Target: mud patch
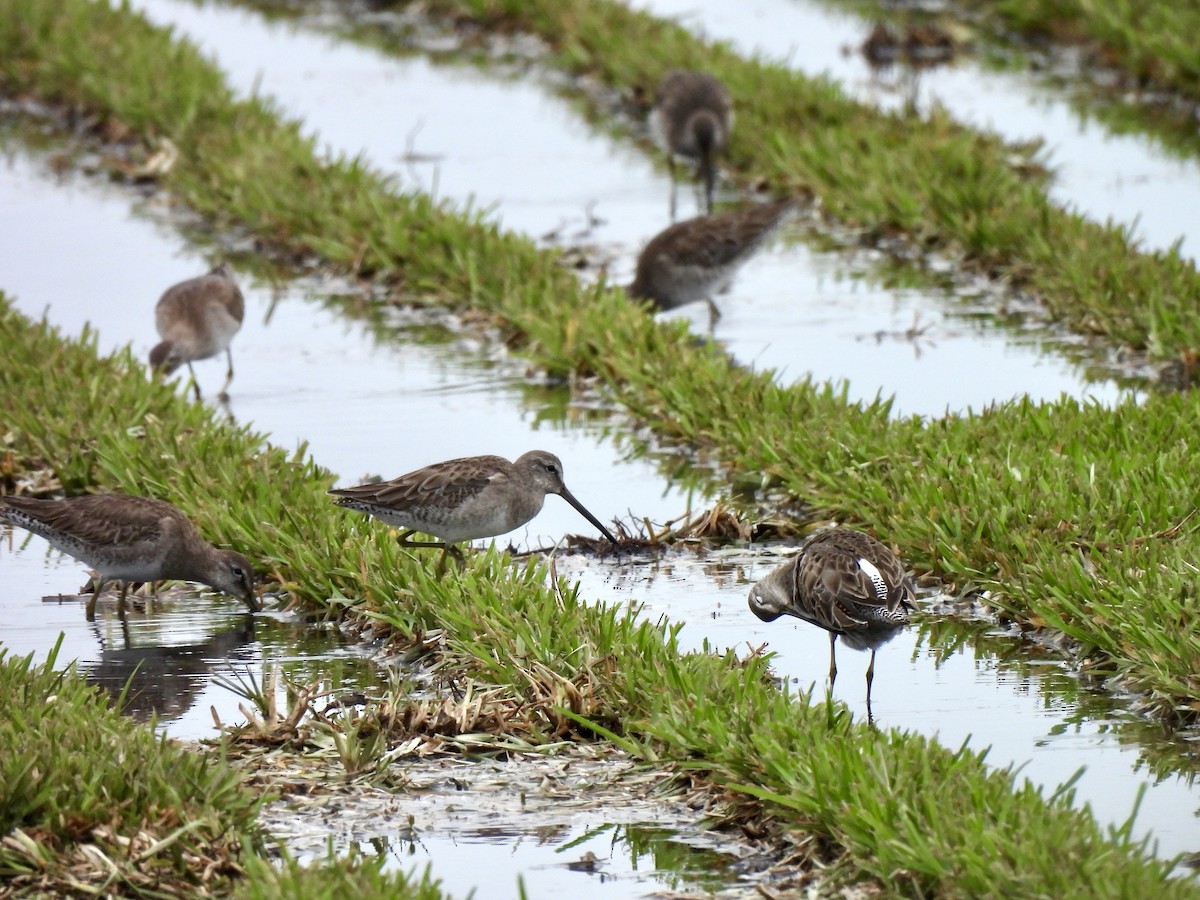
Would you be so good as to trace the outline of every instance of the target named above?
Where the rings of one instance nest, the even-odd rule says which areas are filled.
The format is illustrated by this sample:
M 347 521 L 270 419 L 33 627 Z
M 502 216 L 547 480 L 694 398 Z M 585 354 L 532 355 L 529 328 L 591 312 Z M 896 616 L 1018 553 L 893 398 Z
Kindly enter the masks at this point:
M 389 867 L 420 869 L 433 860 L 444 889 L 455 895 L 503 896 L 515 894 L 519 877 L 530 896 L 552 896 L 568 890 L 575 896 L 671 896 L 678 892 L 702 892 L 706 896 L 774 896 L 766 891 L 816 890 L 823 879 L 802 856 L 803 844 L 792 840 L 782 853 L 777 842 L 752 838 L 734 830 L 705 828 L 715 811 L 710 794 L 685 794 L 685 784 L 660 770 L 648 770 L 623 755 L 598 747 L 573 747 L 568 754 L 522 756 L 504 760 L 451 758 L 404 761 L 393 766 L 405 780 L 402 790 L 386 790 L 344 780 L 338 766 L 313 756 L 303 759 L 259 752 L 241 759 L 255 781 L 283 795 L 265 807 L 260 820 L 276 842 L 298 857 L 323 858 L 328 849 L 386 855 Z M 855 895 L 868 897 L 874 889 L 864 885 Z

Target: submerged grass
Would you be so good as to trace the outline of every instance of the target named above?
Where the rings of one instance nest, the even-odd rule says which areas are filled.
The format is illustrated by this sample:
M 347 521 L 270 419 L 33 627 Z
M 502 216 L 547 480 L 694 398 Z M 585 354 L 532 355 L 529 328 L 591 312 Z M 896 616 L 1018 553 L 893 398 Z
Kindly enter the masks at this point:
M 3 428 L 15 435 L 15 450 L 63 461 L 67 488 L 123 489 L 155 494 L 180 505 L 211 539 L 244 550 L 303 600 L 386 625 L 413 643 L 436 629 L 445 648 L 442 665 L 512 691 L 538 740 L 591 733 L 589 721 L 646 760 L 671 763 L 777 810 L 782 823 L 822 836 L 836 859 L 834 878 L 873 878 L 892 891 L 910 895 L 1194 896 L 1200 893 L 1194 882 L 1170 878 L 1171 865 L 1151 858 L 1126 830 L 1104 833 L 1086 811 L 1071 809 L 1069 788 L 1049 798 L 1009 770 L 991 771 L 973 749 L 948 750 L 920 736 L 895 731 L 882 733 L 853 720 L 844 705 L 788 695 L 774 687 L 765 657 L 680 653 L 673 625 L 638 621 L 634 612 L 588 606 L 566 583 L 551 584 L 541 563 L 514 563 L 492 551 L 471 555 L 464 569 L 439 578 L 428 555 L 405 553 L 387 533 L 335 510 L 324 493 L 333 477 L 306 459 L 268 447 L 252 432 L 212 422 L 207 411 L 146 380 L 140 363 L 127 354 L 98 359 L 93 341 L 71 342 L 5 308 L 0 313 L 0 340 L 12 351 L 0 357 L 0 385 L 9 401 Z M 46 407 L 60 411 L 52 420 L 36 413 Z

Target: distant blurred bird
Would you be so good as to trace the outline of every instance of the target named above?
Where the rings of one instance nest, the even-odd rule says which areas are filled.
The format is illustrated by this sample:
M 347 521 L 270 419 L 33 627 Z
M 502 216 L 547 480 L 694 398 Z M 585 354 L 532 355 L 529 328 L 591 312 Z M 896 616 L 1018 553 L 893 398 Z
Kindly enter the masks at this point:
M 118 610 L 123 617 L 129 583 L 176 580 L 200 582 L 245 601 L 252 611 L 258 608 L 254 591 L 253 570 L 247 559 L 235 551 L 218 549 L 207 542 L 194 525 L 181 511 L 167 502 L 153 498 L 113 493 L 54 500 L 11 496 L 0 497 L 0 520 L 41 536 L 55 548 L 96 570 L 95 588 L 87 607 L 87 619 L 93 619 L 96 603 L 106 581 L 122 582 Z
M 156 326 L 162 341 L 150 351 L 150 365 L 168 375 L 184 364 L 188 365 L 197 401 L 202 397 L 191 365 L 193 361 L 210 358 L 224 351 L 228 361 L 226 380 L 218 396 L 223 400 L 228 400 L 227 390 L 234 376 L 230 343 L 241 327 L 244 316 L 244 298 L 234 279 L 233 271 L 229 263 L 222 263 L 207 274 L 180 282 L 165 291 L 156 306 Z
M 776 231 L 795 211 L 795 202 L 790 199 L 746 206 L 735 210 L 691 219 L 672 225 L 651 239 L 639 255 L 634 281 L 625 289 L 631 297 L 652 300 L 660 309 L 667 310 L 702 300 L 707 301 L 713 321 L 721 315 L 712 299 L 713 295 L 728 288 L 739 268 L 766 244 Z
M 546 494 L 560 494 L 613 544 L 618 541 L 565 487 L 561 460 L 547 451 L 529 451 L 513 462 L 497 456 L 466 457 L 435 463 L 392 480 L 330 491 L 339 506 L 364 512 L 388 524 L 406 529 L 398 539 L 403 546 L 438 547 L 459 557 L 454 543 L 504 534 L 531 520 L 541 511 Z M 411 541 L 407 539 L 414 531 L 440 538 L 440 543 Z
M 675 218 L 675 156 L 683 157 L 696 165 L 705 189 L 705 212 L 711 212 L 716 172 L 715 157 L 726 149 L 733 121 L 732 101 L 729 91 L 718 79 L 706 72 L 674 70 L 666 75 L 658 86 L 655 104 L 649 116 L 649 129 L 654 140 L 667 154 L 672 178 L 671 217 Z
M 866 675 L 868 717 L 871 718 L 871 690 L 876 649 L 894 637 L 909 621 L 909 612 L 917 610 L 912 585 L 899 559 L 885 545 L 869 535 L 843 527 L 816 533 L 797 555 L 771 572 L 751 589 L 748 600 L 751 611 L 763 621 L 771 622 L 783 615 L 793 615 L 830 632 L 830 687 L 836 679 L 835 643 L 839 635 L 851 649 L 872 651 Z

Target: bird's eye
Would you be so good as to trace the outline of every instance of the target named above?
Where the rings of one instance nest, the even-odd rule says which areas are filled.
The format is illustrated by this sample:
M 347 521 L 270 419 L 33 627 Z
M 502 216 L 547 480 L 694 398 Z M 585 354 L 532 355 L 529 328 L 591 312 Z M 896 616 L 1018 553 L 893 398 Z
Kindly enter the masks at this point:
M 551 463 L 546 463 L 546 471 L 552 474 L 557 474 L 557 467 Z
M 242 567 L 238 566 L 234 566 L 232 569 L 233 574 L 239 578 L 244 577 L 244 571 Z

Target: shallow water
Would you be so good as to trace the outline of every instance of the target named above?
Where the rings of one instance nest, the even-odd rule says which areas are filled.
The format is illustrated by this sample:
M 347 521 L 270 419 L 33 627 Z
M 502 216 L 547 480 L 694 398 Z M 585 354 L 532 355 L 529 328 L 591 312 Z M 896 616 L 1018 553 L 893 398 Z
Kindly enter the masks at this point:
M 1179 159 L 1152 137 L 1142 134 L 1119 134 L 1073 107 L 1070 98 L 1033 73 L 991 71 L 969 58 L 922 72 L 916 84 L 915 107 L 925 113 L 936 103 L 965 124 L 992 131 L 1015 143 L 1038 139 L 1045 141 L 1044 156 L 1055 173 L 1049 195 L 1060 204 L 1101 222 L 1109 219 L 1127 226 L 1150 247 L 1164 250 L 1182 239 L 1181 253 L 1194 260 L 1199 246 L 1193 236 L 1200 231 L 1200 159 Z M 854 15 L 833 10 L 814 0 L 751 0 L 733 5 L 719 0 L 631 0 L 630 6 L 670 18 L 711 39 L 729 42 L 739 53 L 781 62 L 810 76 L 823 75 L 840 83 L 849 96 L 892 110 L 902 109 L 909 91 L 895 75 L 879 77 L 858 51 L 874 23 Z
M 1075 720 L 1077 706 L 1060 698 L 1071 693 L 1072 676 L 1047 653 L 1045 661 L 1026 676 L 962 649 L 938 665 L 939 649 L 929 645 L 919 629 L 911 626 L 877 652 L 871 710 L 880 729 L 897 728 L 937 736 L 942 746 L 957 747 L 967 740 L 975 749 L 990 748 L 987 759 L 993 766 L 1020 765 L 1023 777 L 1050 790 L 1086 767 L 1077 787 L 1079 798 L 1091 805 L 1098 821 L 1119 825 L 1129 816 L 1140 788 L 1145 790 L 1134 833 L 1152 833 L 1163 856 L 1200 849 L 1200 826 L 1196 819 L 1200 792 L 1179 775 L 1159 780 L 1141 761 L 1141 749 L 1123 742 L 1113 719 Z M 749 587 L 783 561 L 791 551 L 730 549 L 700 557 L 689 551 L 674 552 L 657 562 L 618 567 L 586 562 L 593 575 L 582 579 L 590 595 L 602 602 L 642 603 L 646 617 L 686 623 L 678 635 L 681 649 L 699 651 L 707 640 L 718 653 L 733 647 L 741 655 L 762 644 L 777 655 L 773 663 L 776 673 L 801 688 L 815 687 L 815 699 L 825 697 L 829 665 L 829 633 L 792 618 L 764 624 L 747 611 Z M 838 674 L 832 695 L 865 718 L 865 674 L 870 654 L 849 650 L 838 643 Z
M 536 445 L 559 452 L 566 462 L 568 485 L 601 520 L 634 512 L 661 521 L 685 510 L 688 499 L 644 463 L 626 462 L 579 415 L 569 424 L 541 421 L 507 367 L 491 369 L 471 340 L 443 345 L 381 344 L 364 324 L 346 321 L 322 301 L 325 289 L 310 285 L 271 288 L 242 275 L 249 317 L 235 344 L 237 376 L 231 389 L 233 416 L 268 432 L 282 447 L 308 440 L 316 459 L 348 482 L 370 472 L 391 476 L 434 459 L 484 450 L 512 455 Z M 0 242 L 14 250 L 1 287 L 17 297 L 20 309 L 37 317 L 49 306 L 49 319 L 75 334 L 89 320 L 99 329 L 101 348 L 110 349 L 130 341 L 141 355 L 153 344 L 152 305 L 164 286 L 204 270 L 206 262 L 150 209 L 133 212 L 128 191 L 77 176 L 56 180 L 24 151 L 13 149 L 0 171 Z M 1043 680 L 1058 675 L 1018 678 L 964 652 L 937 667 L 912 630 L 881 650 L 873 706 L 881 725 L 938 733 L 952 747 L 971 733 L 973 746 L 992 746 L 992 764 L 1023 763 L 1026 776 L 1051 789 L 1086 764 L 1079 798 L 1093 804 L 1101 822 L 1124 822 L 1138 787 L 1153 780 L 1137 763 L 1137 748 L 1121 748 L 1107 721 L 1074 723 L 1076 709 L 1068 702 L 1042 699 Z M 345 656 L 338 635 L 326 634 L 328 648 L 299 643 L 286 616 L 267 613 L 248 636 L 237 603 L 180 597 L 131 625 L 128 639 L 104 609 L 96 630 L 84 623 L 80 603 L 42 604 L 41 596 L 74 591 L 83 581 L 82 566 L 52 555 L 37 541 L 18 551 L 0 550 L 0 639 L 16 651 L 46 653 L 61 629 L 68 634 L 62 660 L 76 657 L 93 666 L 112 660 L 114 669 L 164 634 L 184 675 L 172 709 L 187 706 L 166 728 L 174 734 L 208 733 L 212 704 L 224 720 L 236 719 L 237 696 L 206 682 L 191 663 L 218 669 L 221 658 L 234 660 L 232 671 L 260 672 L 264 659 Z M 581 575 L 584 596 L 600 601 L 644 601 L 650 616 L 665 612 L 685 625 L 683 640 L 697 647 L 705 636 L 719 646 L 770 643 L 781 676 L 820 687 L 827 667 L 828 640 L 823 632 L 796 623 L 759 623 L 745 609 L 747 587 L 779 559 L 741 553 L 693 563 L 686 554 L 649 564 L 585 567 L 579 559 L 565 558 L 560 570 Z M 1154 831 L 1163 856 L 1200 845 L 1194 817 L 1197 796 L 1178 778 L 1149 788 L 1139 824 Z M 517 543 L 538 544 L 569 531 L 589 533 L 586 521 L 552 497 L 540 517 L 516 536 Z M 862 716 L 866 655 L 843 651 L 835 694 Z M 840 285 L 851 303 L 865 288 L 827 257 L 814 279 Z M 213 391 L 224 374 L 221 362 L 197 364 L 201 386 Z M 442 855 L 441 838 L 430 837 L 426 845 L 436 873 L 455 864 Z M 555 867 L 575 891 L 598 878 Z M 603 889 L 625 896 L 647 889 L 616 879 Z M 71 265 L 46 266 L 46 253 L 60 254 L 71 247 Z M 513 852 L 510 833 L 491 835 L 499 843 L 498 858 Z M 720 301 L 734 327 L 739 319 L 733 295 Z M 892 315 L 907 329 L 916 300 Z M 646 189 L 661 206 L 665 207 L 665 181 Z M 883 353 L 856 336 L 856 353 Z M 478 448 L 479 427 L 487 428 L 489 447 Z M 880 291 L 885 303 L 896 303 L 897 293 Z M 985 329 L 986 342 L 997 343 L 998 331 Z M 773 253 L 762 260 L 761 270 L 771 272 Z M 37 620 L 41 632 L 15 625 Z M 523 870 L 525 857 L 508 871 Z
M 589 126 L 573 108 L 530 75 L 520 80 L 478 70 L 435 64 L 421 57 L 399 58 L 343 42 L 288 22 L 271 23 L 251 12 L 213 4 L 198 7 L 184 0 L 139 0 L 133 4 L 160 25 L 170 23 L 217 59 L 234 88 L 271 96 L 335 152 L 362 154 L 380 169 L 397 174 L 406 188 L 435 189 L 439 198 L 489 208 L 506 228 L 535 236 L 583 231 L 588 211 L 599 220 L 587 228 L 586 244 L 615 255 L 609 278 L 621 284 L 630 280 L 641 244 L 668 225 L 669 177 L 633 147 Z M 940 415 L 1026 394 L 1036 399 L 1057 399 L 1062 393 L 1111 403 L 1123 394 L 1109 381 L 1094 381 L 1084 367 L 1068 361 L 1058 347 L 1070 340 L 1042 328 L 998 329 L 979 319 L 980 303 L 964 308 L 962 298 L 933 290 L 889 289 L 868 275 L 867 261 L 814 251 L 799 243 L 782 243 L 749 264 L 718 304 L 724 312 L 713 333 L 740 362 L 778 370 L 785 383 L 812 374 L 817 381 L 849 379 L 851 398 L 867 400 L 895 394 L 895 414 Z M 705 330 L 708 310 L 698 303 L 684 312 Z M 692 191 L 680 186 L 681 215 L 691 215 Z M 915 343 L 902 337 L 915 323 L 924 333 Z
M 243 273 L 238 275 L 247 304 L 246 322 L 234 343 L 235 376 L 227 409 L 238 422 L 250 423 L 279 446 L 291 448 L 306 440 L 314 457 L 337 475 L 339 484 L 354 483 L 371 473 L 390 478 L 440 459 L 489 452 L 512 458 L 536 446 L 561 456 L 570 490 L 603 522 L 627 517 L 631 508 L 660 522 L 682 513 L 690 506 L 686 492 L 669 487 L 646 461 L 624 460 L 580 414 L 574 423 L 558 423 L 525 404 L 527 389 L 510 368 L 491 368 L 474 338 L 439 345 L 378 341 L 366 323 L 348 320 L 327 303 L 330 287 L 308 284 L 271 286 L 257 283 Z M 199 250 L 187 247 L 148 206 L 131 212 L 128 193 L 88 178 L 53 176 L 21 150 L 12 149 L 0 170 L 0 239 L 11 254 L 2 285 L 21 311 L 35 318 L 48 311 L 50 321 L 72 336 L 89 322 L 97 329 L 102 353 L 130 344 L 143 359 L 156 341 L 152 308 L 164 288 L 210 267 Z M 561 499 L 550 496 L 541 514 L 511 538 L 518 548 L 543 545 L 566 533 L 592 534 L 589 524 Z M 225 379 L 223 359 L 196 362 L 197 378 L 209 398 Z M 43 262 L 48 248 L 70 246 L 73 264 L 48 267 Z M 620 493 L 609 489 L 613 479 L 623 485 Z
M 456 897 L 474 890 L 484 897 L 518 897 L 517 872 L 529 896 L 554 896 L 582 890 L 585 896 L 638 896 L 652 890 L 714 890 L 738 879 L 739 863 L 754 851 L 736 836 L 697 831 L 694 811 L 679 800 L 658 795 L 661 779 L 652 773 L 640 772 L 617 753 L 598 757 L 570 755 L 510 760 L 406 760 L 404 770 L 409 788 L 399 793 L 369 788 L 305 796 L 305 803 L 276 802 L 264 811 L 264 825 L 300 859 L 324 858 L 331 835 L 337 853 L 354 848 L 366 855 L 382 854 L 388 867 L 410 869 L 432 864 L 444 890 Z
M 214 737 L 214 714 L 226 723 L 245 721 L 237 706 L 243 699 L 219 681 L 263 684 L 266 662 L 303 684 L 319 680 L 331 690 L 362 689 L 379 682 L 373 648 L 344 638 L 335 630 L 315 628 L 291 614 L 270 610 L 250 616 L 243 602 L 213 594 L 199 595 L 183 586 L 174 586 L 155 599 L 130 596 L 126 622 L 117 618 L 115 596 L 107 592 L 98 603 L 95 622 L 85 621 L 85 599 L 75 594 L 87 578 L 85 567 L 51 549 L 42 539 L 0 528 L 0 642 L 9 654 L 43 660 L 62 636 L 56 660 L 60 666 L 74 660 L 87 679 L 117 697 L 129 682 L 126 710 L 141 722 L 155 716 L 160 727 L 175 738 Z
M 628 518 L 631 509 L 661 523 L 688 510 L 688 491 L 667 485 L 648 461 L 625 460 L 583 413 L 563 423 L 526 404 L 527 386 L 488 364 L 475 339 L 446 344 L 399 344 L 378 340 L 366 323 L 346 320 L 314 285 L 267 286 L 240 275 L 248 316 L 234 344 L 235 375 L 228 409 L 237 421 L 251 423 L 279 446 L 291 448 L 306 440 L 314 457 L 337 475 L 337 483 L 354 483 L 371 473 L 391 477 L 440 459 L 489 451 L 511 457 L 537 446 L 562 457 L 569 488 L 602 522 Z M 207 270 L 208 263 L 145 205 L 131 211 L 130 193 L 92 178 L 53 175 L 26 152 L 10 145 L 0 171 L 0 241 L 10 251 L 2 288 L 26 315 L 47 318 L 68 334 L 79 334 L 88 321 L 97 329 L 102 353 L 130 344 L 143 357 L 156 340 L 152 308 L 164 286 Z M 10 628 L 27 619 L 23 611 L 56 609 L 55 615 L 36 623 L 21 648 L 48 651 L 59 628 L 78 616 L 62 660 L 98 661 L 105 646 L 84 626 L 78 600 L 64 607 L 39 604 L 42 595 L 73 594 L 85 580 L 84 567 L 53 555 L 48 569 L 44 542 L 34 538 L 27 549 L 4 555 L 0 639 L 9 644 Z M 561 498 L 549 497 L 540 516 L 499 542 L 523 548 L 554 544 L 563 534 L 595 534 L 591 526 Z M 224 379 L 224 361 L 219 359 L 195 363 L 198 380 L 210 397 Z M 207 699 L 198 720 L 169 725 L 170 733 L 191 736 L 212 729 Z M 47 248 L 72 247 L 72 265 L 45 266 Z M 221 718 L 237 717 L 237 697 L 217 690 Z M 194 613 L 203 621 L 207 598 Z
M 348 322 L 302 289 L 251 287 L 243 275 L 250 315 L 238 341 L 231 410 L 288 447 L 307 439 L 316 458 L 351 481 L 378 466 L 395 473 L 471 445 L 480 422 L 493 441 L 509 441 L 514 453 L 534 443 L 562 453 L 573 489 L 603 521 L 635 512 L 662 521 L 687 507 L 686 497 L 667 488 L 646 463 L 621 463 L 590 429 L 535 430 L 536 412 L 522 406 L 517 385 L 492 380 L 476 352 L 447 346 L 380 343 L 362 323 Z M 48 174 L 22 151 L 12 151 L 0 175 L 0 205 L 18 216 L 0 222 L 0 239 L 9 239 L 4 221 L 20 223 L 11 240 L 29 242 L 13 259 L 31 261 L 29 267 L 13 266 L 6 285 L 27 315 L 44 311 L 70 334 L 90 320 L 100 331 L 101 348 L 114 348 L 131 335 L 135 349 L 147 349 L 155 339 L 148 313 L 159 285 L 204 269 L 201 258 L 152 215 L 131 213 L 127 195 L 115 187 L 75 176 L 50 182 Z M 943 742 L 954 746 L 973 733 L 978 744 L 991 744 L 993 763 L 1026 762 L 1026 775 L 1046 787 L 1059 784 L 1083 764 L 1092 769 L 1079 788 L 1104 821 L 1120 822 L 1127 816 L 1138 786 L 1153 779 L 1133 771 L 1137 748 L 1120 748 L 1103 721 L 1053 736 L 1072 707 L 1055 701 L 1044 707 L 1034 683 L 1014 683 L 961 655 L 935 670 L 909 631 L 882 652 L 873 705 L 880 724 L 941 733 Z M 84 579 L 83 568 L 33 540 L 4 558 L 3 623 L 28 622 L 27 611 L 37 603 L 38 623 L 28 631 L 0 625 L 0 637 L 14 652 L 47 651 L 59 629 L 67 636 L 61 659 L 79 658 L 85 669 L 103 667 L 120 651 L 151 646 L 155 635 L 170 635 L 168 646 L 192 648 L 183 654 L 199 668 L 176 667 L 178 714 L 169 705 L 160 712 L 172 735 L 193 737 L 211 734 L 213 706 L 223 721 L 237 721 L 240 697 L 210 680 L 217 674 L 261 673 L 263 660 L 296 660 L 296 635 L 261 622 L 245 644 L 212 645 L 242 618 L 237 602 L 182 599 L 148 619 L 131 618 L 131 636 L 124 640 L 109 604 L 102 604 L 98 628 L 83 622 L 82 601 L 43 605 L 40 597 L 75 591 Z M 560 571 L 582 578 L 586 597 L 648 603 L 647 614 L 689 622 L 683 638 L 734 646 L 770 642 L 781 674 L 820 687 L 827 667 L 827 637 L 816 629 L 780 622 L 769 628 L 747 614 L 744 604 L 748 585 L 770 567 L 760 559 L 699 563 L 682 556 L 651 565 L 571 569 L 581 558 L 564 557 Z M 1194 794 L 1173 777 L 1147 793 L 1140 822 L 1156 831 L 1166 855 L 1195 845 Z M 587 524 L 557 498 L 550 498 L 543 513 L 514 538 L 520 547 L 554 542 L 552 535 L 587 530 Z M 862 715 L 865 656 L 844 651 L 835 694 Z M 59 239 L 89 250 L 82 267 L 41 273 L 37 251 Z M 418 442 L 404 442 L 412 416 L 439 423 Z M 196 364 L 201 383 L 212 389 L 224 375 L 220 362 Z M 334 634 L 328 647 L 310 650 L 317 659 L 345 654 Z M 90 293 L 71 283 L 71 273 L 93 278 Z M 373 668 L 365 663 L 345 681 L 373 678 Z M 618 493 L 605 480 L 620 471 Z M 145 302 L 127 302 L 134 286 Z

